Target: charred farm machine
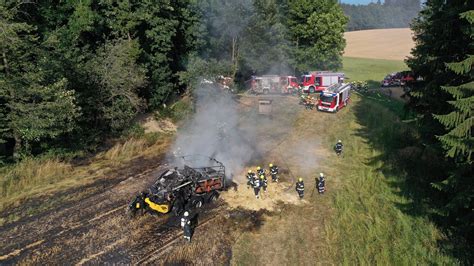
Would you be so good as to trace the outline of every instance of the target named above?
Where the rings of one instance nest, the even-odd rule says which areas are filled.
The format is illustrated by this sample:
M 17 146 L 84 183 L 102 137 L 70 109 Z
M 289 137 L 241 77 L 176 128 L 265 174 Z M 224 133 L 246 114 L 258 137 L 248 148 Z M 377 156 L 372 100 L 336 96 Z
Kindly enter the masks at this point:
M 187 210 L 203 207 L 203 205 L 217 200 L 219 196 L 219 191 L 223 190 L 226 186 L 225 168 L 223 164 L 215 159 L 201 156 L 183 156 L 184 167 L 180 169 L 176 167 L 165 171 L 160 174 L 154 184 L 146 191 L 142 192 L 133 199 L 128 206 L 128 210 L 133 217 L 138 213 L 164 214 L 171 213 L 177 216 Z
M 334 113 L 338 111 L 349 103 L 350 97 L 351 83 L 346 84 L 344 83 L 340 84 L 334 84 L 330 86 L 325 90 L 321 92 L 318 104 L 318 110 L 321 111 L 333 112 Z

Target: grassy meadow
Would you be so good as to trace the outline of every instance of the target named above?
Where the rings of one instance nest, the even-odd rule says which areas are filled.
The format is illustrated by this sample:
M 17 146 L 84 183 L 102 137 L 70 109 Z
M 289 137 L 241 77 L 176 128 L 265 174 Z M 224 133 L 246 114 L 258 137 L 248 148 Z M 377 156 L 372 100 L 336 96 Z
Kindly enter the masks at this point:
M 342 139 L 345 146 L 345 153 L 339 158 L 332 154 L 318 163 L 319 169 L 327 174 L 327 192 L 324 196 L 310 195 L 313 183 L 308 184 L 309 192 L 305 197 L 307 204 L 300 206 L 282 206 L 278 214 L 268 216 L 264 224 L 257 232 L 244 233 L 233 247 L 233 265 L 269 265 L 273 264 L 292 265 L 338 264 L 349 265 L 446 265 L 459 264 L 456 260 L 442 253 L 438 243 L 444 239 L 443 235 L 422 211 L 422 207 L 410 197 L 407 189 L 410 185 L 405 180 L 408 174 L 398 170 L 393 160 L 398 160 L 400 152 L 398 148 L 400 141 L 408 136 L 416 134 L 401 118 L 404 103 L 389 98 L 376 92 L 365 95 L 353 93 L 351 105 L 336 114 L 314 113 L 305 115 L 305 123 L 319 123 L 323 120 L 324 126 L 318 128 L 317 136 L 323 136 L 320 141 L 329 151 L 338 139 Z M 405 63 L 398 61 L 367 59 L 344 58 L 344 71 L 351 80 L 380 80 L 388 73 L 404 69 Z M 294 126 L 296 131 L 306 126 L 299 124 L 297 119 Z

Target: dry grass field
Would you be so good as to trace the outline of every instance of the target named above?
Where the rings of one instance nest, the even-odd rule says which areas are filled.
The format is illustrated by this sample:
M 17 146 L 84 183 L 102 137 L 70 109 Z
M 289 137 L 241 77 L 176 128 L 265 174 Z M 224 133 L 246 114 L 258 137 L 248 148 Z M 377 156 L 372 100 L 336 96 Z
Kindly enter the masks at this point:
M 349 57 L 396 60 L 403 60 L 409 55 L 411 50 L 414 46 L 414 43 L 412 39 L 412 31 L 408 28 L 398 28 L 396 29 L 382 29 L 346 32 L 345 37 L 347 44 L 345 51 L 344 56 Z

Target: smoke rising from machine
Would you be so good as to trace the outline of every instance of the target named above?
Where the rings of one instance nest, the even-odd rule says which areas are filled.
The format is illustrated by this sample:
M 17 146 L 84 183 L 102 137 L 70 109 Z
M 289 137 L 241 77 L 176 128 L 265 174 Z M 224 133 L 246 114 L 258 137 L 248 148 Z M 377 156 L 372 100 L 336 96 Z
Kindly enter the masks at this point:
M 173 148 L 174 163 L 181 165 L 188 162 L 183 162 L 180 158 L 185 155 L 201 155 L 202 160 L 194 161 L 195 166 L 206 166 L 210 163 L 206 158 L 206 156 L 214 158 L 221 162 L 225 165 L 227 177 L 231 177 L 239 171 L 249 162 L 256 151 L 254 143 L 255 138 L 255 134 L 252 130 L 253 126 L 248 127 L 244 130 L 239 128 L 239 124 L 240 116 L 237 102 L 232 99 L 232 94 L 209 85 L 205 86 L 202 85 L 194 91 L 195 108 L 195 114 L 178 135 Z

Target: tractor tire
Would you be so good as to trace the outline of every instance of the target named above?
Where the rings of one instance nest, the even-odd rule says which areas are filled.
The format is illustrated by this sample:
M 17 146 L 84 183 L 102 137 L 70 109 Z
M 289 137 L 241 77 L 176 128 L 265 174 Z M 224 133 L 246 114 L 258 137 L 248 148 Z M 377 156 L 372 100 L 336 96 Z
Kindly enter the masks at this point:
M 198 209 L 202 207 L 204 203 L 202 198 L 196 198 L 193 202 L 193 208 L 194 208 Z
M 312 85 L 310 88 L 309 86 L 309 93 L 315 93 L 315 89 Z
M 217 191 L 214 191 L 209 197 L 208 202 L 211 203 L 216 202 L 218 199 L 220 195 L 219 194 Z

